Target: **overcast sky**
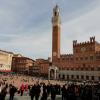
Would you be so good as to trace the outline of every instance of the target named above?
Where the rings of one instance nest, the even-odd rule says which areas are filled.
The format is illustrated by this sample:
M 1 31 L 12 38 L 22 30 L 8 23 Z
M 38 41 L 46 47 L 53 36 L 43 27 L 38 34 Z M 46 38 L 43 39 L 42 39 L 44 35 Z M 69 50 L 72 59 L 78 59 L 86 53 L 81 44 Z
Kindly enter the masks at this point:
M 47 58 L 51 56 L 52 46 L 52 23 L 51 25 L 52 10 L 55 5 L 58 4 L 60 9 L 62 23 L 61 28 L 61 54 L 73 53 L 72 50 L 72 41 L 77 39 L 79 43 L 80 42 L 88 41 L 91 36 L 95 36 L 97 41 L 100 42 L 100 0 L 0 0 L 0 49 L 3 50 L 11 51 L 15 53 L 19 53 L 25 56 L 33 58 L 33 59 L 38 58 Z

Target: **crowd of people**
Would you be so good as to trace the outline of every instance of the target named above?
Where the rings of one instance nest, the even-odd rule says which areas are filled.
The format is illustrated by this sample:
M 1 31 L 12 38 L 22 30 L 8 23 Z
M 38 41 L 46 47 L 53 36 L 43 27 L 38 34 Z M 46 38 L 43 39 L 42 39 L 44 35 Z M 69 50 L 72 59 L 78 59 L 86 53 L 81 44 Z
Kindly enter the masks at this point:
M 34 77 L 21 75 L 1 75 L 0 78 L 0 100 L 5 100 L 6 96 L 9 95 L 9 100 L 14 100 L 14 96 L 16 95 L 17 97 L 17 95 L 21 96 L 25 95 L 26 96 L 30 96 L 30 100 L 48 100 L 48 96 L 50 99 L 51 100 L 57 100 L 56 97 L 58 94 L 61 98 L 61 100 L 100 100 L 100 86 L 99 82 L 98 84 L 78 84 L 71 82 L 73 83 L 66 82 L 68 83 L 64 83 L 56 81 L 50 81 L 41 79 L 41 80 L 38 79 Z

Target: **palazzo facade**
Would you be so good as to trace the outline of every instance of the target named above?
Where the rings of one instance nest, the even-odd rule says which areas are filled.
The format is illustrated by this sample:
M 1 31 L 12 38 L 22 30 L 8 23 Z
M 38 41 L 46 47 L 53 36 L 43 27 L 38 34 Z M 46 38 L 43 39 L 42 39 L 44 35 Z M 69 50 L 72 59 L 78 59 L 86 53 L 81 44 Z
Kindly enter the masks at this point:
M 49 71 L 49 75 L 56 71 L 54 70 L 53 72 L 52 67 L 53 66 L 54 69 L 54 66 L 58 67 L 58 72 L 57 70 L 56 77 L 57 75 L 56 79 L 71 80 L 90 80 L 99 81 L 100 79 L 100 43 L 98 43 L 95 39 L 95 37 L 90 37 L 89 41 L 81 42 L 83 43 L 78 43 L 77 40 L 74 40 L 73 43 L 73 54 L 61 54 L 60 51 L 60 34 L 61 24 L 60 11 L 58 6 L 56 5 L 53 10 L 52 25 L 52 65 L 51 67 L 50 65 Z M 54 74 L 54 79 L 55 77 L 55 73 Z

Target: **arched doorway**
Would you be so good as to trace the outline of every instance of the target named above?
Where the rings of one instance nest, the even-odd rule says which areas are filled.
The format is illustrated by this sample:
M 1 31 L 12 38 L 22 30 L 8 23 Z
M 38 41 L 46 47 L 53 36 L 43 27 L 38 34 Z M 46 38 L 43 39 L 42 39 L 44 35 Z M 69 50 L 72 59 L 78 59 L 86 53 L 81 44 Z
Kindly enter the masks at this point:
M 49 73 L 48 76 L 49 79 L 57 79 L 58 75 L 58 67 L 57 67 L 53 65 L 54 66 L 50 66 L 49 68 L 49 72 L 47 73 Z
M 55 71 L 56 70 L 52 69 L 50 71 L 50 79 L 54 79 L 55 77 Z

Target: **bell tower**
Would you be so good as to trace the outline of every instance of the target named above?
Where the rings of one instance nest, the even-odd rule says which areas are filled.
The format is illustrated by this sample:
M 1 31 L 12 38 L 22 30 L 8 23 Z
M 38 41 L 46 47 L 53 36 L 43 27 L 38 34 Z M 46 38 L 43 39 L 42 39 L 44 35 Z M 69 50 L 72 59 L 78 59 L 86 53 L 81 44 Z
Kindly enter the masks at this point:
M 52 62 L 55 62 L 59 57 L 60 59 L 60 26 L 61 24 L 60 13 L 58 5 L 57 5 L 53 8 L 53 12 L 52 23 Z

